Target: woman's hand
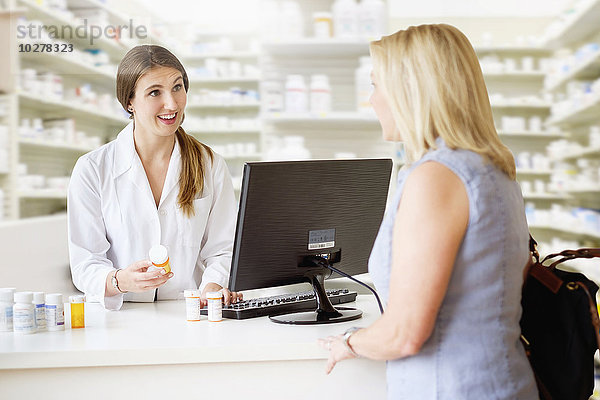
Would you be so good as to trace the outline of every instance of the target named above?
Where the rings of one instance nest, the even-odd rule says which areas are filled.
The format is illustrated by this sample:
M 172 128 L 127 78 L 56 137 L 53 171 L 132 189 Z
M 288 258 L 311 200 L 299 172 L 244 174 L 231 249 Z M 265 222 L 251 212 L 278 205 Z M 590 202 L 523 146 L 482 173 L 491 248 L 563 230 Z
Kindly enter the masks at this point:
M 330 336 L 324 339 L 319 339 L 318 342 L 320 346 L 329 351 L 329 357 L 327 361 L 326 368 L 326 374 L 330 373 L 338 362 L 346 359 L 355 358 L 355 357 L 349 350 L 344 343 L 344 339 L 343 335 L 339 335 L 335 336 Z
M 223 288 L 219 285 L 211 282 L 207 284 L 202 292 L 201 297 L 201 307 L 207 306 L 206 294 L 209 292 L 215 292 L 222 291 L 223 295 L 223 304 L 227 305 L 238 302 L 243 300 L 243 296 L 242 293 L 234 292 L 229 291 L 227 288 Z
M 166 283 L 169 279 L 173 277 L 173 272 L 165 273 L 164 268 L 150 268 L 154 265 L 148 260 L 140 260 L 119 271 L 118 272 L 117 278 L 119 289 L 124 292 L 132 292 L 137 293 L 155 289 Z

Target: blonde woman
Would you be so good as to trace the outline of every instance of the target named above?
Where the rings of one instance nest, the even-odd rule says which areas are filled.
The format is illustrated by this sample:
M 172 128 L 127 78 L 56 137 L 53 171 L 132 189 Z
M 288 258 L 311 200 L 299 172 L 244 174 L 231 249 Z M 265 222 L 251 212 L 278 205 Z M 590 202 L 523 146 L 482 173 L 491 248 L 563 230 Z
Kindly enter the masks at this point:
M 189 82 L 185 69 L 172 53 L 160 46 L 142 45 L 132 49 L 123 57 L 117 72 L 117 98 L 133 121 L 120 132 L 115 140 L 81 157 L 73 170 L 68 197 L 69 249 L 73 282 L 78 289 L 96 298 L 108 309 L 120 309 L 124 301 L 150 302 L 156 300 L 178 298 L 185 289 L 201 289 L 204 300 L 207 292 L 224 289 L 224 302 L 237 301 L 241 296 L 226 289 L 231 261 L 236 213 L 236 204 L 230 175 L 223 158 L 185 132 L 181 126 L 187 101 Z M 148 256 L 149 249 L 160 243 L 168 248 L 172 272 L 165 274 L 152 269 Z
M 381 123 L 385 139 L 404 142 L 409 165 L 399 173 L 396 196 L 382 223 L 369 263 L 370 273 L 378 290 L 387 303 L 384 314 L 371 326 L 321 340 L 322 346 L 330 350 L 327 373 L 340 361 L 358 356 L 387 361 L 388 398 L 396 399 L 538 399 L 533 374 L 519 339 L 520 329 L 522 272 L 529 259 L 528 230 L 521 191 L 515 179 L 515 166 L 512 154 L 500 141 L 495 129 L 487 91 L 477 57 L 467 38 L 456 28 L 446 25 L 425 25 L 409 28 L 371 43 L 373 92 L 371 102 Z

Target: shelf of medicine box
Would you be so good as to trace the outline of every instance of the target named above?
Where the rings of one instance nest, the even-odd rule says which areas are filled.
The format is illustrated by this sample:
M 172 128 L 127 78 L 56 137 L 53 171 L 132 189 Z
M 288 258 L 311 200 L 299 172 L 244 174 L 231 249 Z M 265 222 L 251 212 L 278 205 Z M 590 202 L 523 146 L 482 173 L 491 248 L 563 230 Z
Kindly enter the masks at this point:
M 259 57 L 259 53 L 254 51 L 232 51 L 228 52 L 223 52 L 201 53 L 190 53 L 182 55 L 181 56 L 182 61 L 184 64 L 190 62 L 203 61 L 208 58 L 225 59 L 256 59 Z
M 19 138 L 18 141 L 19 144 L 24 146 L 41 147 L 63 150 L 72 151 L 78 153 L 86 153 L 90 151 L 94 150 L 94 148 L 89 146 L 75 145 L 65 142 L 59 142 L 48 140 L 37 139 L 27 138 Z
M 261 160 L 262 158 L 262 153 L 248 153 L 250 154 L 229 155 L 225 155 L 222 157 L 226 160 L 241 160 L 252 161 Z
M 562 90 L 569 81 L 576 80 L 592 80 L 600 77 L 600 50 L 588 57 L 589 58 L 583 62 L 578 65 L 572 66 L 572 70 L 567 73 L 562 74 L 553 80 L 547 82 L 545 89 L 550 92 L 556 92 Z
M 564 138 L 567 136 L 563 133 L 559 132 L 529 131 L 508 131 L 498 130 L 499 137 L 514 138 L 540 139 L 555 140 Z
M 600 158 L 600 146 L 595 147 L 590 147 L 584 148 L 578 151 L 568 153 L 557 156 L 551 157 L 551 161 L 566 161 L 571 160 L 575 161 L 581 158 Z
M 260 107 L 260 102 L 253 101 L 253 102 L 235 104 L 213 103 L 188 103 L 185 109 L 246 109 L 256 109 Z
M 523 193 L 523 199 L 526 201 L 534 201 L 538 200 L 541 201 L 564 201 L 572 199 L 570 196 L 564 194 L 548 193 L 541 193 L 531 192 L 529 193 Z
M 103 86 L 109 86 L 114 87 L 116 74 L 116 66 L 109 69 L 95 66 L 79 61 L 79 56 L 69 53 L 60 53 L 48 52 L 30 53 L 24 52 L 20 54 L 23 60 L 37 63 L 51 70 L 55 73 L 80 78 L 83 80 L 99 84 Z
M 552 49 L 556 49 L 574 44 L 585 39 L 598 31 L 598 23 L 600 20 L 600 0 L 592 0 L 585 6 L 579 9 L 568 17 L 569 21 L 557 32 L 551 37 L 547 39 L 544 46 Z
M 302 39 L 286 40 L 279 42 L 262 42 L 262 51 L 272 56 L 281 56 L 298 58 L 313 57 L 335 58 L 338 57 L 357 57 L 369 55 L 369 40 L 330 38 L 332 39 L 304 38 Z
M 67 18 L 58 11 L 53 10 L 47 7 L 42 6 L 31 0 L 18 0 L 22 5 L 26 6 L 28 10 L 25 15 L 29 21 L 34 20 L 40 20 L 45 25 L 53 25 L 60 29 L 63 26 L 70 26 L 74 33 L 79 23 L 73 19 Z M 90 45 L 90 38 L 88 37 L 83 39 L 79 38 L 73 33 L 72 37 L 64 40 L 81 48 L 96 48 L 104 50 L 112 58 L 120 59 L 125 54 L 127 50 L 126 46 L 113 39 L 102 37 L 94 39 L 94 44 Z
M 517 168 L 516 172 L 518 177 L 519 176 L 528 176 L 541 177 L 545 177 L 549 176 L 554 172 L 551 170 L 543 170 L 529 169 Z
M 128 118 L 107 114 L 111 112 L 117 114 L 113 111 L 105 112 L 96 111 L 92 106 L 87 107 L 82 105 L 63 101 L 47 100 L 42 97 L 25 93 L 18 93 L 20 106 L 28 106 L 42 111 L 55 113 L 54 117 L 82 118 L 89 122 L 105 124 L 116 126 L 123 126 L 130 122 Z
M 537 230 L 552 231 L 562 233 L 571 236 L 575 236 L 587 239 L 596 240 L 600 240 L 600 232 L 587 231 L 579 229 L 569 229 L 569 228 L 550 225 L 534 224 L 528 224 L 529 228 L 532 230 Z
M 551 125 L 563 126 L 564 125 L 575 125 L 589 123 L 597 123 L 600 119 L 600 93 L 598 93 L 593 100 L 564 114 L 550 117 L 546 124 Z
M 256 77 L 195 77 L 193 76 L 189 78 L 191 84 L 227 84 L 246 83 L 257 84 L 260 82 L 260 78 Z
M 509 101 L 495 102 L 491 103 L 492 109 L 496 109 L 500 110 L 507 109 L 532 110 L 532 111 L 543 110 L 550 110 L 551 106 L 550 102 L 541 102 L 532 104 L 530 103 L 523 103 L 518 101 L 514 101 L 508 100 Z
M 66 200 L 67 196 L 67 190 L 49 189 L 32 189 L 30 190 L 18 190 L 18 197 L 21 199 L 49 199 Z
M 116 11 L 114 7 L 111 7 L 104 2 L 96 0 L 67 0 L 67 7 L 70 9 L 101 9 L 107 13 L 111 24 L 116 26 L 121 25 L 129 26 L 131 18 L 130 16 L 118 11 Z M 166 47 L 163 40 L 161 38 L 154 34 L 146 27 L 147 31 L 146 34 L 148 35 L 146 39 L 139 39 L 141 45 L 147 41 L 150 44 L 157 44 Z M 137 26 L 133 26 L 134 30 Z M 129 33 L 126 30 L 125 33 Z
M 337 112 L 322 113 L 295 113 L 277 112 L 265 113 L 263 116 L 263 121 L 267 123 L 282 124 L 294 124 L 298 123 L 321 124 L 338 124 L 343 123 L 362 124 L 375 127 L 379 127 L 379 122 L 376 116 L 368 113 L 350 112 Z
M 238 135 L 253 134 L 261 134 L 261 128 L 241 129 L 190 129 L 184 127 L 185 131 L 189 134 L 196 135 L 215 135 L 234 134 Z
M 515 71 L 511 72 L 500 72 L 496 73 L 486 72 L 483 73 L 484 79 L 488 81 L 508 81 L 512 82 L 517 81 L 528 81 L 537 80 L 542 81 L 546 76 L 545 72 L 539 71 Z
M 495 46 L 475 46 L 474 48 L 475 52 L 479 55 L 486 54 L 496 54 L 500 53 L 504 55 L 537 56 L 542 57 L 550 54 L 549 49 L 539 46 L 532 46 L 510 45 L 501 45 Z

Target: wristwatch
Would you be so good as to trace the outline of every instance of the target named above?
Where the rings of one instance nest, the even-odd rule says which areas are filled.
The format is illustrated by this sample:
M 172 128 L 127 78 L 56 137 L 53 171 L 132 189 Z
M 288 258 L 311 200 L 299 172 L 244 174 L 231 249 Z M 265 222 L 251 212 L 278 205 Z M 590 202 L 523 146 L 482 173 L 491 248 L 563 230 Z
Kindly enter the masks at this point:
M 117 269 L 111 278 L 111 281 L 113 288 L 117 290 L 121 293 L 126 293 L 120 289 L 118 285 L 117 274 L 120 270 L 121 269 Z
M 362 328 L 356 327 L 352 327 L 350 328 L 344 332 L 343 337 L 343 342 L 345 346 L 353 356 L 358 358 L 360 357 L 352 348 L 349 343 L 349 340 L 352 334 Z

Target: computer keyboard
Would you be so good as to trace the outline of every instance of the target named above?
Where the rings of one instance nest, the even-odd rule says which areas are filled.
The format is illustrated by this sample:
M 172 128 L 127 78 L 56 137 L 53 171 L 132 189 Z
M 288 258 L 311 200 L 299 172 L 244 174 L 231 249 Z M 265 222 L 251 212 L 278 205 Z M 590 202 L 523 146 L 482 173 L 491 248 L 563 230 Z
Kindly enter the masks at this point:
M 244 319 L 264 316 L 268 316 L 295 312 L 316 310 L 316 302 L 314 292 L 303 292 L 290 294 L 258 298 L 246 300 L 223 307 L 223 317 L 231 319 Z M 326 292 L 329 299 L 333 305 L 355 301 L 358 293 L 347 289 L 327 289 Z M 201 315 L 207 315 L 207 307 L 201 309 Z

